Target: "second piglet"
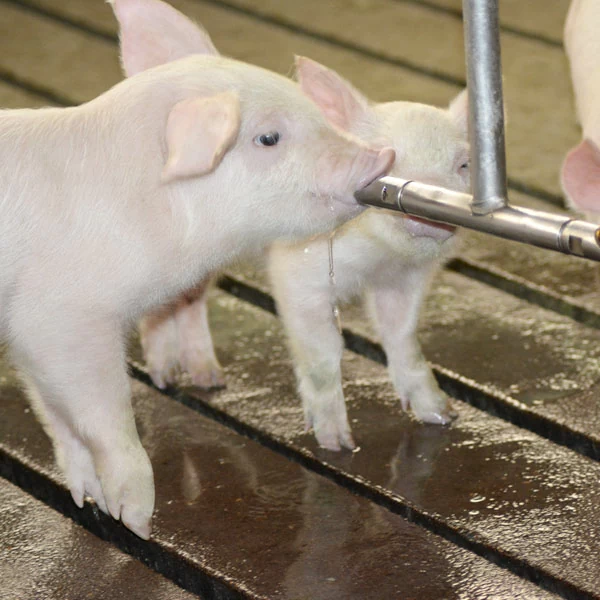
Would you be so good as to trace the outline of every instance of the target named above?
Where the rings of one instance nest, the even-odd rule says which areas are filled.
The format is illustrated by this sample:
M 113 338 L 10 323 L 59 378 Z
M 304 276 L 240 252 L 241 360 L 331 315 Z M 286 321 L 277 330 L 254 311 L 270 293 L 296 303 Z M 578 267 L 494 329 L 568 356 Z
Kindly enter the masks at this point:
M 154 500 L 153 469 L 136 431 L 125 360 L 127 330 L 142 314 L 194 286 L 199 280 L 238 256 L 259 251 L 278 237 L 303 236 L 326 230 L 360 212 L 352 194 L 388 170 L 395 154 L 391 149 L 374 150 L 333 129 L 311 101 L 289 79 L 218 55 L 205 32 L 171 7 L 157 0 L 112 0 L 120 28 L 122 61 L 129 78 L 89 103 L 73 108 L 2 111 L 0 118 L 0 334 L 9 344 L 11 357 L 22 376 L 34 408 L 54 444 L 55 453 L 75 502 L 81 506 L 86 495 L 140 536 L 149 537 Z
M 327 449 L 354 448 L 344 400 L 340 365 L 344 343 L 336 323 L 335 306 L 358 296 L 366 296 L 380 333 L 388 361 L 390 374 L 403 409 L 411 408 L 417 419 L 442 425 L 450 421 L 452 414 L 446 397 L 439 387 L 421 351 L 415 334 L 420 305 L 432 275 L 443 260 L 449 256 L 453 246 L 453 228 L 371 208 L 361 215 L 338 228 L 333 236 L 322 235 L 297 244 L 276 243 L 271 250 L 269 267 L 278 310 L 286 327 L 303 404 L 306 426 L 313 428 L 319 444 Z M 336 73 L 311 60 L 299 59 L 297 69 L 301 87 L 339 127 L 381 147 L 392 144 L 396 151 L 397 160 L 391 174 L 464 192 L 469 188 L 469 151 L 467 141 L 467 95 L 464 91 L 446 109 L 410 102 L 371 103 L 355 88 Z

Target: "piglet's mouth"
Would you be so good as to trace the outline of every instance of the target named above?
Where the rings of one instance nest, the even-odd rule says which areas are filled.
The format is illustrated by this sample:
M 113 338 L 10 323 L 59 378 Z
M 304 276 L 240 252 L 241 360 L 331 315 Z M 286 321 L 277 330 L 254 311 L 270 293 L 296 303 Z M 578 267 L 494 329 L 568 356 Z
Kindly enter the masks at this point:
M 415 237 L 428 237 L 442 242 L 451 237 L 455 232 L 457 228 L 452 225 L 431 221 L 418 217 L 403 215 L 405 228 L 409 234 Z
M 456 231 L 457 227 L 453 225 L 428 220 L 420 217 L 410 216 L 406 215 L 405 218 L 410 220 L 415 221 L 424 225 L 434 228 L 447 231 L 453 233 Z

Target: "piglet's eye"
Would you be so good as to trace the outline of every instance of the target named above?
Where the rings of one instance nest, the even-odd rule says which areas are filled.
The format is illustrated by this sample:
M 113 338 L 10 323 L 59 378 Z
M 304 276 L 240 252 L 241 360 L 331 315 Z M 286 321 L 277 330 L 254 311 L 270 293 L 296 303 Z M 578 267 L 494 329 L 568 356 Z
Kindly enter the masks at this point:
M 465 170 L 469 169 L 470 165 L 469 161 L 468 161 L 464 163 L 459 167 L 460 169 L 461 170 Z
M 280 136 L 279 132 L 274 131 L 260 135 L 254 138 L 254 143 L 259 146 L 275 146 L 279 142 Z

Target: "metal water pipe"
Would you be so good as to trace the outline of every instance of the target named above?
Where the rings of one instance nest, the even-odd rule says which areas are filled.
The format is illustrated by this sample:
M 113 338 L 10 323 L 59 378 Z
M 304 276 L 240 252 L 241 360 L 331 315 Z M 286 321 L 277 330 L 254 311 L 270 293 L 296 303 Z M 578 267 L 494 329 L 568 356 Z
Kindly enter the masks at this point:
M 463 0 L 467 78 L 469 93 L 469 132 L 471 151 L 471 169 L 472 195 L 465 194 L 398 178 L 386 177 L 376 181 L 356 194 L 357 199 L 366 205 L 399 211 L 407 215 L 472 229 L 507 239 L 590 259 L 600 261 L 600 230 L 598 225 L 574 218 L 570 215 L 550 213 L 509 205 L 507 196 L 504 121 L 498 6 L 498 0 Z

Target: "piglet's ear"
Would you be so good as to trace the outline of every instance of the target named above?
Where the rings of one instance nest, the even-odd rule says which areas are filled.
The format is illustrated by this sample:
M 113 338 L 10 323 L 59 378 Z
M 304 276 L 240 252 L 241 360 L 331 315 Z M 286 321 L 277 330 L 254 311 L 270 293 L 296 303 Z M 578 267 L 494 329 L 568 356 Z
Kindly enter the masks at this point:
M 579 210 L 598 213 L 600 209 L 600 149 L 591 141 L 586 139 L 568 153 L 562 167 L 561 180 L 563 188 L 570 203 Z
M 145 70 L 193 54 L 219 55 L 206 31 L 171 6 L 159 0 L 108 0 L 112 6 L 120 27 L 121 60 L 124 72 L 128 77 Z
M 463 89 L 450 103 L 448 109 L 453 119 L 464 135 L 466 136 L 468 132 L 468 116 L 469 112 L 468 101 L 468 93 L 467 89 Z
M 235 141 L 240 127 L 240 109 L 238 97 L 232 92 L 227 92 L 213 96 L 188 99 L 180 102 L 174 106 L 168 117 L 166 131 L 166 141 L 168 152 L 168 158 L 162 173 L 162 182 L 167 183 L 178 179 L 201 176 L 209 173 L 217 167 L 225 154 Z
M 319 108 L 328 120 L 336 126 L 347 131 L 358 121 L 364 118 L 369 108 L 369 101 L 348 82 L 335 72 L 318 63 L 307 58 L 296 56 L 296 77 L 302 90 Z

